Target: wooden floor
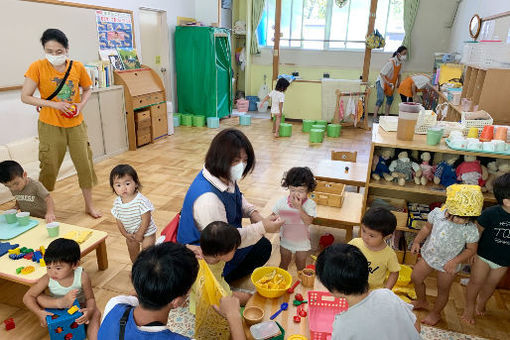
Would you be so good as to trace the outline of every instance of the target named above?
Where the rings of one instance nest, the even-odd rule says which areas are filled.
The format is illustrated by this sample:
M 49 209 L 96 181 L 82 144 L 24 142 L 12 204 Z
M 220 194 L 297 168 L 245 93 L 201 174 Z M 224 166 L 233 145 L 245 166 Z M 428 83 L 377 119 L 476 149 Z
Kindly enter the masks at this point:
M 98 208 L 103 211 L 104 217 L 96 221 L 83 213 L 83 204 L 76 177 L 71 177 L 57 183 L 56 189 L 52 194 L 56 204 L 56 216 L 59 221 L 107 231 L 109 235 L 107 242 L 109 268 L 101 273 L 97 269 L 95 254 L 90 254 L 82 259 L 83 266 L 91 277 L 98 306 L 102 311 L 109 298 L 132 290 L 129 278 L 131 265 L 124 239 L 118 231 L 110 210 L 115 197 L 108 184 L 109 171 L 118 163 L 129 163 L 136 168 L 143 185 L 143 192 L 153 203 L 156 209 L 154 217 L 159 229 L 165 226 L 180 209 L 187 189 L 197 172 L 202 168 L 204 157 L 210 142 L 218 130 L 200 128 L 178 127 L 174 135 L 142 148 L 135 152 L 128 152 L 95 165 L 100 184 L 94 189 L 94 199 Z M 357 129 L 343 130 L 341 139 L 325 139 L 323 144 L 310 146 L 308 142 L 308 135 L 300 132 L 301 124 L 294 124 L 292 137 L 276 139 L 271 138 L 271 122 L 267 119 L 252 119 L 252 126 L 238 126 L 238 119 L 221 120 L 221 128 L 236 126 L 247 134 L 254 146 L 257 162 L 254 172 L 239 184 L 247 199 L 262 208 L 272 196 L 281 192 L 279 185 L 282 174 L 292 166 L 312 166 L 322 159 L 329 158 L 331 148 L 358 151 L 358 160 L 368 162 L 370 145 L 370 133 Z M 473 327 L 462 324 L 459 317 L 464 305 L 464 288 L 456 283 L 451 291 L 450 300 L 444 312 L 444 320 L 438 326 L 445 329 L 497 339 L 508 339 L 510 335 L 510 291 L 497 291 L 488 306 L 488 315 Z M 7 333 L 2 325 L 0 329 L 0 339 L 9 335 L 15 339 L 50 339 L 46 329 L 40 327 L 37 318 L 22 305 L 22 297 L 27 288 L 0 279 L 0 321 L 13 316 L 17 328 Z M 436 294 L 434 279 L 430 279 L 427 292 L 432 302 Z M 269 262 L 278 264 L 279 255 L 276 250 Z M 344 231 L 334 231 L 340 241 Z M 316 233 L 326 229 L 321 227 L 316 229 Z M 5 210 L 9 204 L 0 207 Z

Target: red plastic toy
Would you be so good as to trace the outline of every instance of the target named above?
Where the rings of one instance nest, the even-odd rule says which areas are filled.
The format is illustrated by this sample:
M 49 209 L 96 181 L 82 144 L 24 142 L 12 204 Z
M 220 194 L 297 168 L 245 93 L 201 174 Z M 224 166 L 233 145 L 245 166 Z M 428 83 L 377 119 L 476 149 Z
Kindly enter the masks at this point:
M 307 316 L 307 313 L 304 309 L 300 309 L 298 313 L 300 315 L 298 316 L 305 317 Z
M 13 318 L 9 318 L 5 320 L 4 319 L 5 327 L 5 328 L 7 331 L 15 328 L 15 324 Z
M 295 300 L 299 301 L 303 301 L 304 299 L 302 295 L 303 294 L 299 294 L 299 293 L 295 295 Z
M 333 243 L 335 239 L 333 235 L 329 233 L 328 233 L 321 236 L 319 242 L 319 246 L 323 249 L 329 246 Z
M 298 280 L 286 291 L 290 294 L 294 293 L 294 290 L 300 282 L 300 280 Z
M 297 315 L 293 317 L 293 321 L 296 323 L 300 323 L 301 321 L 301 317 Z

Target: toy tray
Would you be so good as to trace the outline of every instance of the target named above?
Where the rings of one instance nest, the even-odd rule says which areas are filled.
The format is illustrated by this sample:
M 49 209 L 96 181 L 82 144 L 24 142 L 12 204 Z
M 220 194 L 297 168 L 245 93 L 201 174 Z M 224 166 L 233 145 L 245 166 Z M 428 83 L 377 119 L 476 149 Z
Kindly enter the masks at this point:
M 502 152 L 497 152 L 482 150 L 477 150 L 465 148 L 460 148 L 452 146 L 451 142 L 449 138 L 446 139 L 446 144 L 450 149 L 458 151 L 464 151 L 476 153 L 481 153 L 491 155 L 491 154 L 496 155 L 509 155 L 510 157 L 510 149 L 506 150 Z
M 344 312 L 349 308 L 346 300 L 333 297 L 332 295 L 327 292 L 315 291 L 308 291 L 309 317 L 310 340 L 326 340 L 331 337 L 335 315 Z
M 25 226 L 21 226 L 17 223 L 11 224 L 6 223 L 5 217 L 2 215 L 0 215 L 0 240 L 9 240 L 16 237 L 21 234 L 33 228 L 40 223 L 36 220 L 30 219 L 29 224 Z

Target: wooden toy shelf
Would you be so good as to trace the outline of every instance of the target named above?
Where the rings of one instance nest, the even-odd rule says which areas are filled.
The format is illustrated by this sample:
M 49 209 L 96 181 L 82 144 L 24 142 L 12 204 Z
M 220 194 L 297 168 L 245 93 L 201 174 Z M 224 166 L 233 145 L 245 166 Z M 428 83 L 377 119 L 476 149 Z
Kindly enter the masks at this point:
M 161 79 L 154 70 L 142 65 L 143 67 L 139 69 L 118 71 L 114 71 L 114 76 L 115 84 L 124 86 L 124 92 L 126 112 L 126 117 L 129 145 L 129 150 L 136 150 L 136 148 L 145 144 L 149 143 L 168 134 L 168 126 L 165 88 Z

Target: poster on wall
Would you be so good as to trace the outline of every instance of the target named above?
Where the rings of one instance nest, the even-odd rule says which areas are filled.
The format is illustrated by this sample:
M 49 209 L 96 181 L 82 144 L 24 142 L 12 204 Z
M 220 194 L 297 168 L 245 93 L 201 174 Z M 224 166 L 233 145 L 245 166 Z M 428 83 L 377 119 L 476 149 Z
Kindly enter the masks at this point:
M 100 49 L 133 48 L 133 27 L 130 13 L 124 13 L 96 10 L 96 20 L 98 35 Z

